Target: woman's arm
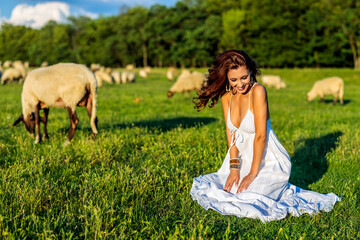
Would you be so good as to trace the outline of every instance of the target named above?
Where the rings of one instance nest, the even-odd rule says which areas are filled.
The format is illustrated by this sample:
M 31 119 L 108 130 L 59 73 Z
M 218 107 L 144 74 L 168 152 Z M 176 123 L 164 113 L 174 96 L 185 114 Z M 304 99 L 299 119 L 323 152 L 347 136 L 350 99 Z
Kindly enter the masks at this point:
M 257 175 L 259 170 L 266 143 L 266 131 L 267 133 L 266 124 L 268 116 L 268 106 L 266 90 L 262 85 L 257 84 L 254 87 L 252 96 L 253 102 L 254 121 L 255 127 L 255 135 L 253 149 L 253 158 L 250 173 L 242 181 L 239 187 L 238 192 L 240 192 L 247 189 Z
M 227 93 L 221 97 L 221 99 L 224 115 L 225 122 L 226 132 L 228 143 L 228 147 L 230 148 L 232 140 L 232 135 L 231 137 L 230 131 L 227 127 L 227 119 L 229 107 L 229 97 L 231 93 Z M 237 187 L 240 178 L 239 174 L 239 170 L 237 169 L 230 169 L 230 173 L 224 186 L 224 190 L 230 192 L 231 189 L 234 183 L 235 183 Z M 230 159 L 233 158 L 238 158 L 239 154 L 239 152 L 236 146 L 234 145 L 230 150 Z
M 227 127 L 227 119 L 229 107 L 229 97 L 231 93 L 227 93 L 221 97 L 221 99 L 223 110 L 224 115 L 226 132 L 228 143 L 228 148 L 230 148 L 232 140 L 232 135 L 231 137 L 230 131 Z M 239 156 L 239 152 L 235 144 L 230 150 L 230 158 L 236 158 Z

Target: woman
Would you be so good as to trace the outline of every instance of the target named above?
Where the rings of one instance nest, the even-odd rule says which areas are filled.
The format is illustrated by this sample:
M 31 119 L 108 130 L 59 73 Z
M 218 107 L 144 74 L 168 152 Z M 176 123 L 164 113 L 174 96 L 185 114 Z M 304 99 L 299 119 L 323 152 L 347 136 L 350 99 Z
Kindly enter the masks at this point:
M 321 210 L 330 211 L 340 198 L 332 193 L 326 195 L 301 189 L 287 182 L 291 171 L 291 162 L 287 152 L 278 140 L 271 127 L 267 96 L 265 87 L 257 83 L 256 77 L 260 72 L 255 62 L 243 50 L 228 50 L 218 55 L 209 71 L 208 79 L 196 99 L 196 108 L 200 111 L 204 109 L 211 99 L 210 107 L 214 107 L 220 96 L 225 119 L 227 139 L 229 148 L 224 161 L 218 172 L 194 178 L 191 194 L 193 198 L 206 209 L 211 208 L 223 214 L 229 214 L 241 217 L 257 218 L 264 222 L 285 218 L 288 212 L 297 217 L 304 213 L 313 214 Z

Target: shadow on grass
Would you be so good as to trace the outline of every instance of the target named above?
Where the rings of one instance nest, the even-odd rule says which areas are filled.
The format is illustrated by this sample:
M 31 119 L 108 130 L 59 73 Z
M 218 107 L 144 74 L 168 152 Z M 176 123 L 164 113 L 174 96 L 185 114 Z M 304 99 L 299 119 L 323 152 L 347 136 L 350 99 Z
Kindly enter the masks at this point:
M 166 119 L 152 120 L 145 120 L 136 122 L 116 124 L 112 125 L 107 123 L 105 124 L 99 124 L 99 130 L 106 130 L 116 128 L 125 128 L 130 127 L 128 128 L 134 127 L 147 128 L 151 131 L 160 130 L 158 131 L 165 132 L 179 127 L 184 129 L 202 125 L 206 125 L 218 120 L 216 118 L 206 117 L 200 117 L 202 118 L 194 117 L 177 117 L 175 118 Z
M 326 99 L 321 102 L 320 100 L 320 103 L 331 104 L 333 104 L 333 100 L 331 99 Z M 344 99 L 343 101 L 343 105 L 346 105 L 350 103 L 352 101 L 349 99 Z M 340 101 L 338 100 L 336 104 L 336 105 L 340 105 Z
M 338 139 L 343 133 L 338 131 L 316 138 L 312 138 L 301 140 L 296 144 L 300 147 L 297 147 L 294 154 L 291 158 L 292 163 L 292 167 L 291 176 L 289 182 L 299 187 L 304 189 L 308 189 L 308 185 L 317 182 L 326 172 L 328 168 L 328 163 L 326 157 L 327 153 L 336 148 L 337 144 L 336 143 Z

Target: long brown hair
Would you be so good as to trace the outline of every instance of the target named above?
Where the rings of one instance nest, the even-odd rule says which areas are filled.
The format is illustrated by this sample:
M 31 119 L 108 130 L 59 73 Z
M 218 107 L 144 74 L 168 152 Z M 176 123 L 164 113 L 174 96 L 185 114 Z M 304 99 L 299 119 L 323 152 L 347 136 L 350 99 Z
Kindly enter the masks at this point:
M 205 81 L 201 89 L 198 93 L 198 96 L 194 98 L 195 107 L 198 111 L 202 111 L 206 106 L 211 99 L 210 108 L 217 104 L 219 97 L 226 93 L 226 86 L 228 83 L 227 74 L 230 69 L 236 69 L 242 66 L 246 66 L 250 73 L 250 77 L 253 82 L 257 82 L 256 75 L 260 75 L 260 71 L 255 61 L 249 57 L 245 51 L 236 49 L 232 49 L 223 52 L 218 55 L 213 62 L 211 68 L 208 69 L 208 73 Z

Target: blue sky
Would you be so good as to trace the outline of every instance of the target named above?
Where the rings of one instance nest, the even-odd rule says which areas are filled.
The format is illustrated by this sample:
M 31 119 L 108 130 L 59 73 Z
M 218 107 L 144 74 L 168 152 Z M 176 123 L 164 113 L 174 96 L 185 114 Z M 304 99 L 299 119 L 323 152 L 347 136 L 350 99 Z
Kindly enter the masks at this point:
M 178 0 L 54 0 L 0 0 L 0 23 L 5 21 L 14 24 L 25 25 L 38 28 L 45 24 L 50 19 L 60 22 L 70 15 L 74 16 L 85 15 L 96 19 L 99 15 L 109 16 L 110 15 L 117 15 L 122 6 L 127 6 L 131 7 L 135 5 L 141 5 L 148 7 L 155 4 L 159 4 L 167 6 L 173 6 Z

